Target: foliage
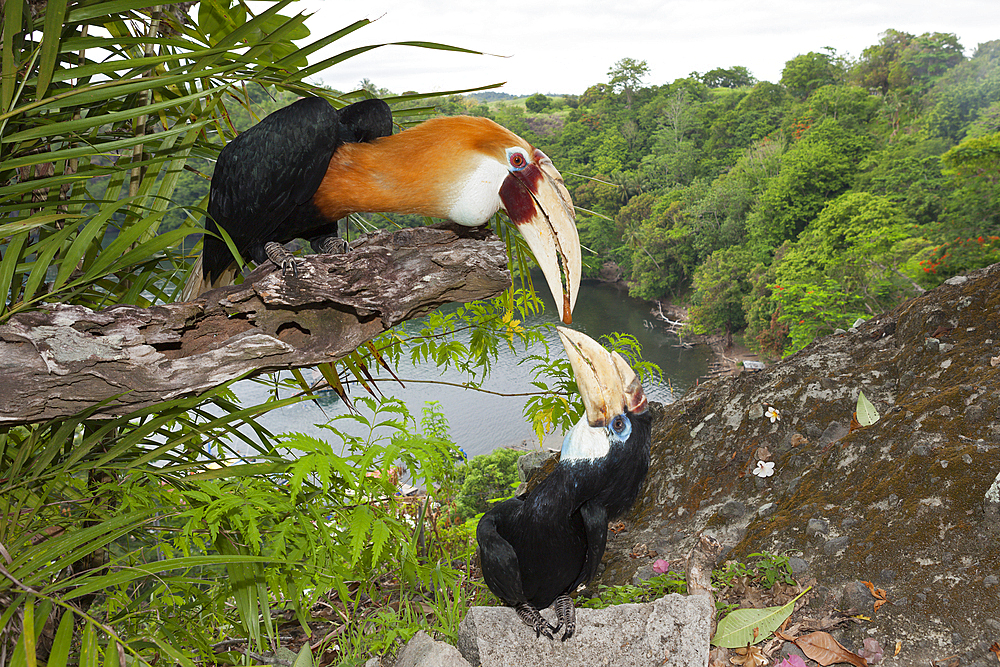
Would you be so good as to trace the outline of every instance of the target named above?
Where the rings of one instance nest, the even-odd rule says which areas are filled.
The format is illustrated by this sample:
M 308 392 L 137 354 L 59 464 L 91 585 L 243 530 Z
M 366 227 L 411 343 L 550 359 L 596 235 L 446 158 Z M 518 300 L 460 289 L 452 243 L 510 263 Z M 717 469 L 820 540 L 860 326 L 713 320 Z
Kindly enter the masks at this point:
M 914 38 L 912 34 L 890 29 L 881 34 L 880 42 L 864 49 L 858 61 L 852 69 L 850 75 L 851 81 L 863 89 L 875 91 L 885 94 L 890 90 L 890 77 L 898 66 L 902 53 Z
M 712 120 L 708 130 L 709 137 L 705 148 L 711 152 L 720 152 L 738 156 L 740 151 L 749 147 L 754 143 L 765 139 L 781 127 L 782 123 L 792 104 L 792 96 L 785 87 L 765 81 L 757 84 L 731 108 L 722 109 Z
M 600 585 L 597 595 L 586 599 L 579 604 L 580 608 L 602 609 L 613 605 L 650 602 L 671 593 L 686 594 L 687 590 L 686 580 L 682 573 L 669 571 L 644 580 L 637 585 L 620 585 L 612 586 Z
M 290 378 L 268 380 L 274 395 L 261 405 L 241 407 L 227 386 L 110 420 L 91 419 L 96 405 L 69 419 L 0 429 L 0 567 L 0 663 L 16 652 L 27 664 L 46 658 L 49 664 L 172 661 L 183 664 L 235 659 L 212 648 L 222 639 L 243 638 L 249 651 L 276 650 L 279 640 L 272 614 L 288 613 L 308 635 L 311 605 L 322 601 L 343 621 L 343 630 L 320 643 L 363 656 L 380 639 L 379 650 L 400 639 L 371 635 L 374 599 L 418 624 L 447 637 L 476 589 L 467 578 L 472 537 L 464 526 L 445 525 L 430 500 L 415 508 L 396 499 L 393 478 L 401 470 L 442 498 L 454 491 L 456 454 L 439 411 L 429 406 L 420 428 L 399 402 L 357 398 L 347 419 L 366 436 L 349 435 L 335 419 L 322 439 L 299 433 L 276 437 L 256 421 L 262 413 L 310 398 L 298 371 Z M 2 78 L 0 82 L 0 322 L 53 301 L 98 309 L 119 304 L 147 306 L 174 298 L 188 270 L 184 236 L 201 231 L 205 193 L 185 180 L 198 159 L 214 159 L 223 143 L 269 108 L 267 99 L 322 95 L 338 106 L 369 95 L 372 85 L 346 95 L 305 83 L 306 77 L 376 45 L 307 65 L 308 56 L 367 25 L 364 19 L 316 40 L 305 27 L 305 14 L 283 15 L 288 0 L 247 5 L 224 1 L 200 4 L 197 18 L 148 2 L 3 3 Z M 346 401 L 349 388 L 360 386 L 375 394 L 367 368 L 415 357 L 467 370 L 472 386 L 488 373 L 499 346 L 530 338 L 514 317 L 538 312 L 522 242 L 498 222 L 522 289 L 432 321 L 441 328 L 421 334 L 388 333 L 322 373 Z M 389 99 L 401 121 L 419 115 L 412 96 Z M 470 345 L 455 344 L 453 332 L 462 326 L 475 329 Z M 46 626 L 57 629 L 50 648 L 36 642 Z M 411 47 L 452 49 L 428 42 L 410 42 Z M 204 170 L 193 181 L 204 186 Z
M 465 520 L 485 512 L 491 505 L 491 501 L 507 498 L 512 495 L 512 487 L 518 483 L 517 462 L 522 453 L 512 449 L 498 448 L 491 453 L 474 457 L 465 464 L 463 472 L 464 478 L 455 503 L 460 516 Z
M 782 71 L 781 82 L 793 95 L 802 98 L 806 98 L 814 91 L 823 86 L 835 83 L 839 80 L 841 74 L 838 70 L 834 57 L 830 52 L 822 53 L 812 51 L 787 61 Z
M 694 292 L 692 296 L 692 305 L 689 311 L 689 323 L 695 333 L 707 333 L 722 329 L 728 332 L 742 330 L 747 325 L 743 307 L 743 295 L 749 292 L 747 266 L 752 260 L 752 255 L 745 247 L 733 246 L 715 251 L 710 257 L 697 268 L 694 277 Z
M 838 328 L 848 329 L 858 317 L 865 316 L 861 296 L 845 291 L 837 281 L 828 278 L 818 283 L 798 283 L 788 286 L 776 285 L 773 298 L 781 314 L 777 320 L 787 325 L 791 342 L 785 352 L 789 354 L 798 350 L 819 336 L 831 333 Z
M 789 617 L 794 609 L 795 603 L 809 588 L 781 607 L 771 607 L 760 609 L 748 608 L 735 610 L 720 620 L 715 634 L 711 640 L 711 645 L 729 648 L 744 648 L 748 650 L 754 648 L 751 645 L 762 641 L 779 628 Z
M 951 149 L 941 157 L 944 174 L 953 179 L 956 188 L 946 215 L 955 226 L 969 226 L 987 231 L 1000 231 L 1000 132 L 989 135 L 967 139 Z
M 795 583 L 789 562 L 790 558 L 786 555 L 782 555 L 765 552 L 748 554 L 746 563 L 739 561 L 726 561 L 722 569 L 713 571 L 713 584 L 720 587 L 731 587 L 736 579 L 745 577 L 764 588 L 771 588 L 778 582 L 791 585 Z
M 527 111 L 534 113 L 542 113 L 552 108 L 552 100 L 541 93 L 538 93 L 524 100 Z
M 991 265 L 1000 261 L 1000 237 L 994 235 L 972 238 L 959 237 L 933 248 L 926 259 L 920 260 L 919 265 L 925 273 L 931 274 L 937 279 L 942 280 L 955 275 Z
M 646 61 L 637 61 L 631 58 L 622 58 L 613 65 L 608 71 L 609 82 L 613 90 L 624 92 L 627 97 L 627 106 L 631 106 L 633 91 L 641 85 L 642 81 L 649 73 L 649 68 Z
M 749 87 L 755 84 L 756 80 L 748 69 L 742 66 L 735 66 L 729 69 L 721 68 L 716 68 L 706 72 L 699 77 L 705 85 L 711 88 L 718 88 L 722 87 L 729 88 Z
M 759 204 L 747 218 L 748 233 L 751 244 L 764 248 L 776 248 L 784 241 L 796 238 L 822 209 L 828 200 L 841 194 L 849 187 L 855 164 L 846 144 L 840 141 L 846 133 L 832 120 L 828 120 L 790 148 L 782 157 L 780 172 L 762 193 Z

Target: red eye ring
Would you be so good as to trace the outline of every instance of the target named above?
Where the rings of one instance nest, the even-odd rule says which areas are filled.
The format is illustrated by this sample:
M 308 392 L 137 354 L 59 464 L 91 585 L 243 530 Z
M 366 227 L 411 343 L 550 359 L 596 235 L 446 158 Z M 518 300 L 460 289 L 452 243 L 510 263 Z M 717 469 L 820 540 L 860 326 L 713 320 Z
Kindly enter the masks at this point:
M 509 160 L 510 164 L 513 168 L 520 169 L 525 167 L 527 163 L 525 158 L 523 154 L 518 152 L 513 152 L 510 156 Z

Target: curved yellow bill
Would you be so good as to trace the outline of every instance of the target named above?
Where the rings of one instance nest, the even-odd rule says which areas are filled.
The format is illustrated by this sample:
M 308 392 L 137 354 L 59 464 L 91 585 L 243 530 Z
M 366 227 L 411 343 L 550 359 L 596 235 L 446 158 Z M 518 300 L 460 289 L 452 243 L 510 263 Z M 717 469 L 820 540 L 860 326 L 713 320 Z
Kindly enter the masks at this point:
M 563 327 L 556 327 L 572 366 L 578 387 L 584 402 L 588 423 L 593 427 L 608 425 L 613 417 L 624 412 L 641 413 L 647 409 L 647 400 L 638 377 L 621 355 L 611 352 L 583 333 Z
M 561 175 L 547 156 L 536 148 L 533 167 L 512 175 L 507 180 L 519 183 L 530 195 L 530 202 L 516 203 L 512 200 L 521 196 L 513 192 L 514 188 L 505 188 L 500 192 L 508 213 L 517 226 L 542 270 L 549 288 L 555 300 L 561 321 L 567 324 L 572 323 L 572 311 L 577 298 L 582 272 L 581 250 L 575 220 L 575 211 L 568 191 Z

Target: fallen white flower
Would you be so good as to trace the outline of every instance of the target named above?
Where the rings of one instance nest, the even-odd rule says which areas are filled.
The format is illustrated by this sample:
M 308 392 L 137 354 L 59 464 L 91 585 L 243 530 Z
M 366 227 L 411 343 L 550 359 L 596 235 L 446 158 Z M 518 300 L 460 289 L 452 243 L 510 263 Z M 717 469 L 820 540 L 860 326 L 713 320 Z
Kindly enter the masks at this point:
M 775 462 L 758 461 L 756 466 L 752 472 L 755 475 L 759 477 L 764 478 L 774 475 Z

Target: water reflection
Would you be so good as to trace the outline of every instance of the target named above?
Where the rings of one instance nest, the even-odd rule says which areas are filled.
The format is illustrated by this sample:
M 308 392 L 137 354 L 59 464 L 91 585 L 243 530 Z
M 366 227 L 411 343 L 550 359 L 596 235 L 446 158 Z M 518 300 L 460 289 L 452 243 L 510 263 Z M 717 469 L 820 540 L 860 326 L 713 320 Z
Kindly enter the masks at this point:
M 405 382 L 405 389 L 394 382 L 380 384 L 382 391 L 403 400 L 418 420 L 425 401 L 439 401 L 450 424 L 452 439 L 471 456 L 486 453 L 501 446 L 525 443 L 529 446 L 537 446 L 530 424 L 521 414 L 527 398 L 496 396 L 458 387 L 414 382 L 433 380 L 461 383 L 467 378 L 451 369 L 440 374 L 434 364 L 415 366 L 403 360 L 398 374 Z M 678 337 L 666 332 L 663 323 L 654 321 L 647 303 L 627 296 L 625 292 L 603 283 L 584 281 L 575 310 L 573 327 L 596 339 L 611 332 L 631 333 L 642 345 L 644 359 L 658 364 L 663 372 L 663 382 L 645 383 L 646 394 L 652 401 L 669 402 L 695 384 L 696 378 L 707 373 L 709 350 L 703 347 L 688 349 L 677 347 Z M 318 404 L 314 402 L 304 402 L 268 413 L 259 421 L 274 433 L 298 431 L 319 437 L 329 437 L 330 432 L 313 426 L 348 410 L 334 396 Z M 532 391 L 530 366 L 517 362 L 532 353 L 542 353 L 540 349 L 518 350 L 516 356 L 504 348 L 482 388 L 499 393 L 520 393 Z M 246 381 L 236 384 L 236 391 L 246 405 L 265 400 L 269 389 L 253 382 Z M 528 323 L 543 322 L 558 324 L 555 307 L 547 290 L 541 290 L 547 300 L 545 314 Z M 553 328 L 546 337 L 552 354 L 565 354 Z M 343 421 L 337 426 L 347 430 L 350 422 Z M 418 326 L 411 322 L 407 328 L 412 331 Z M 536 284 L 544 285 L 539 274 Z M 562 441 L 557 435 L 553 443 Z

